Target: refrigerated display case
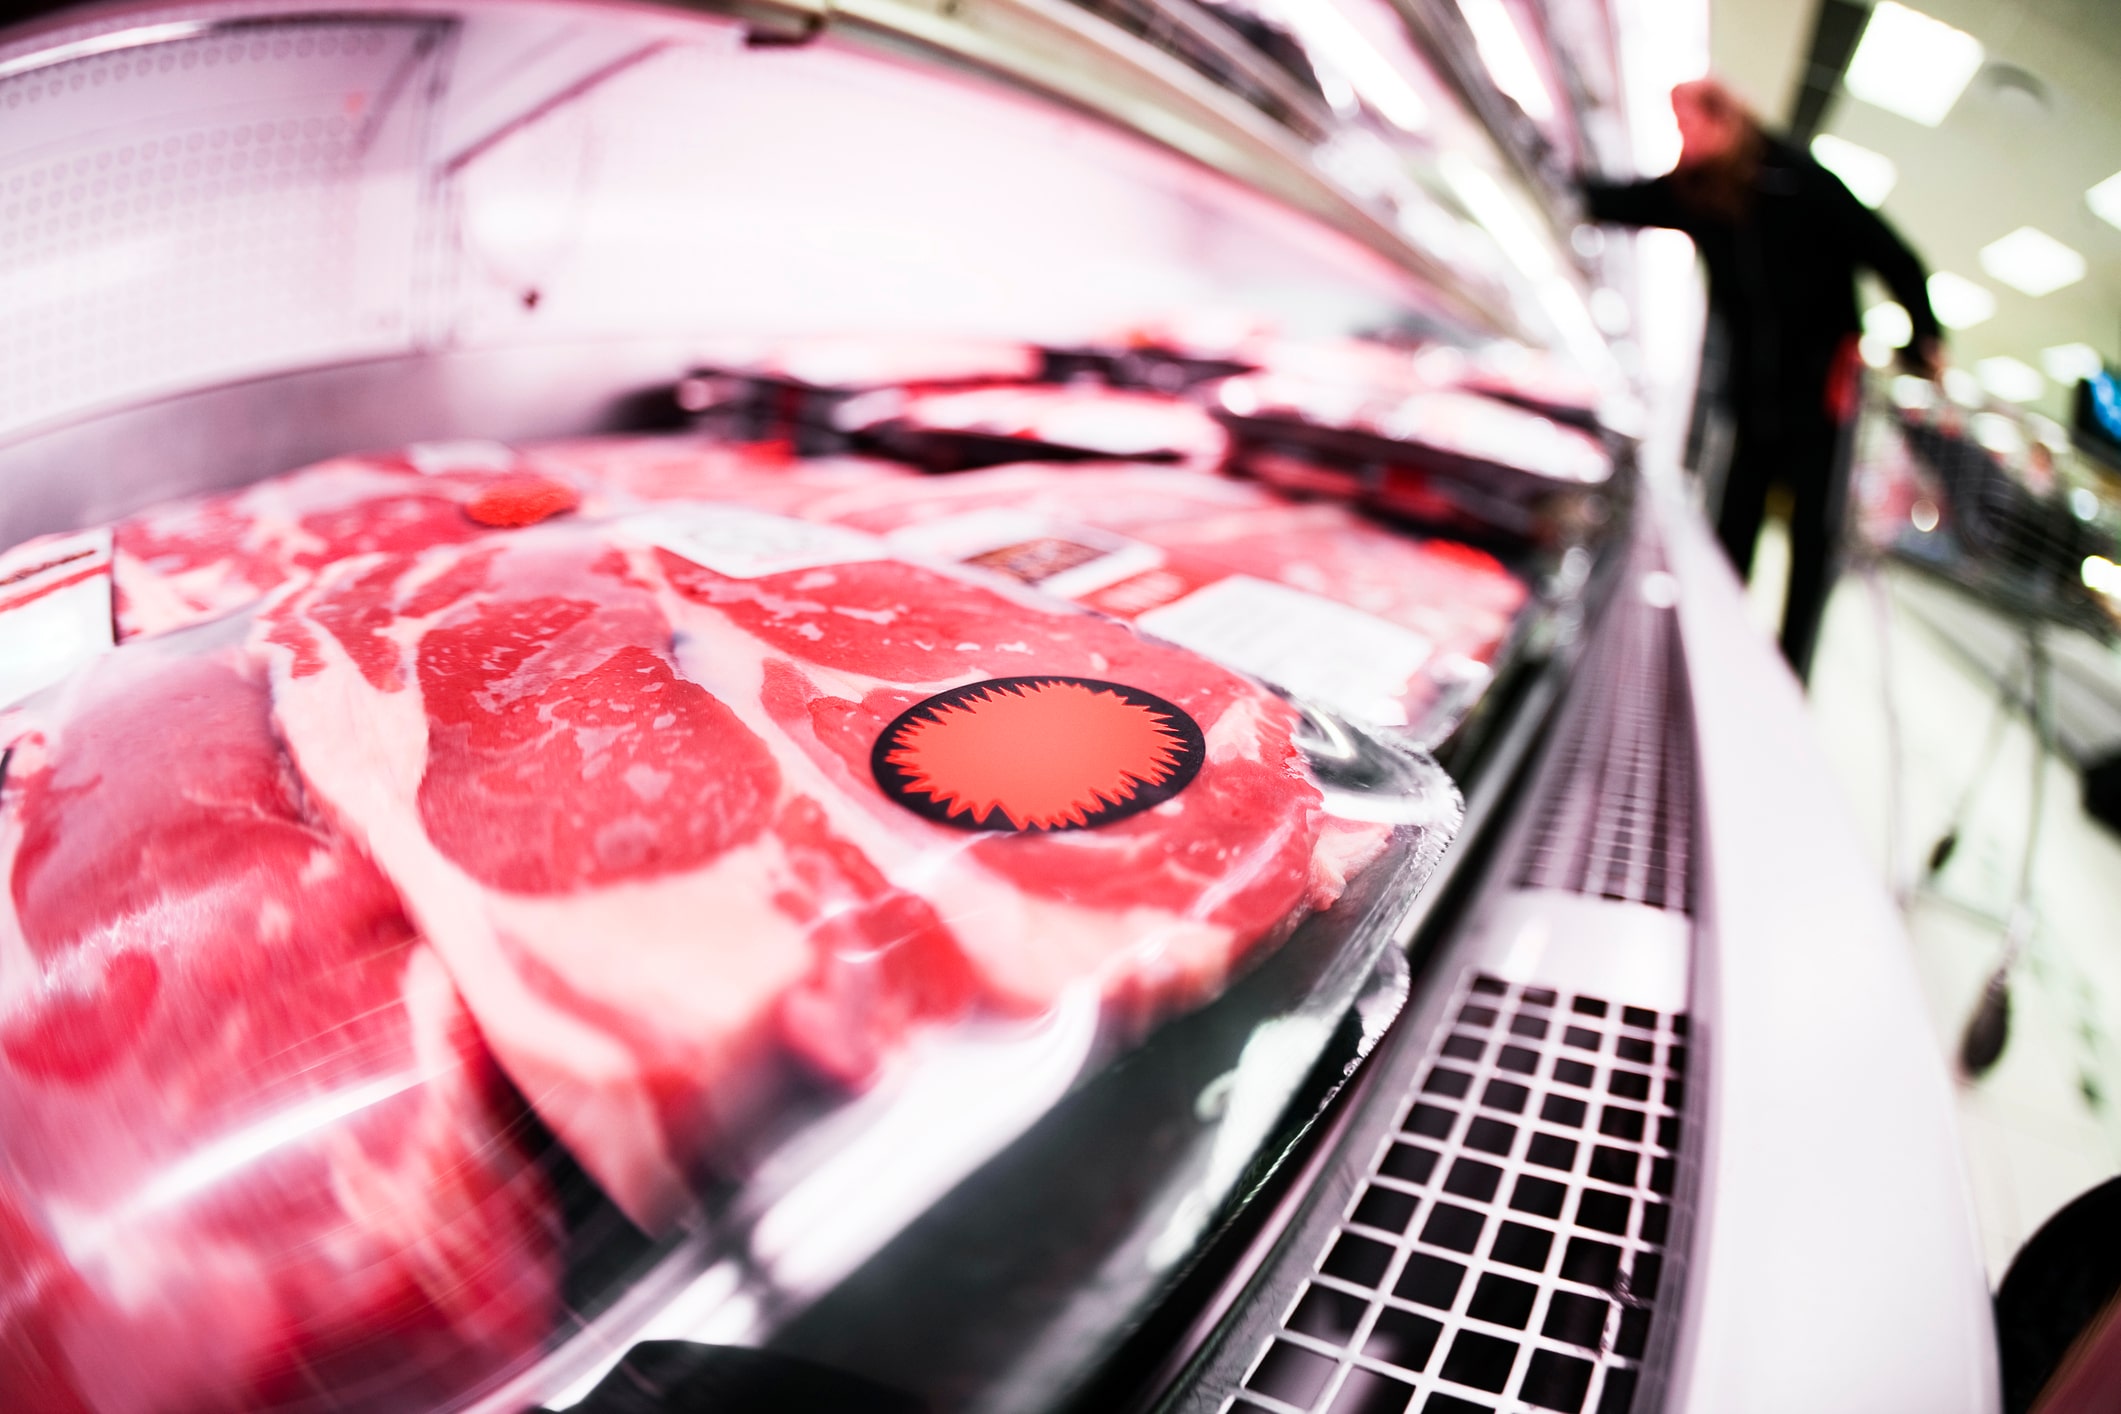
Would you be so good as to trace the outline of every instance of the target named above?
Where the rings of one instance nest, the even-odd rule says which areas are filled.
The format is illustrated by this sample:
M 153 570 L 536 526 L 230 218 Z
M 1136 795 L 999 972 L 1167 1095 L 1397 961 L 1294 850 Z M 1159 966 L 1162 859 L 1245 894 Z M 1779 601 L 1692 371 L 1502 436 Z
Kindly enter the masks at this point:
M 1618 149 L 1625 38 L 1599 5 L 903 3 L 302 5 L 226 2 L 55 7 L 0 34 L 0 445 L 0 837 L 12 883 L 0 944 L 0 1375 L 19 1409 L 585 1409 L 1267 1410 L 1992 1407 L 1993 1354 L 1943 1086 L 1886 907 L 1844 847 L 1800 715 L 1665 468 L 1640 455 L 1638 393 L 1589 310 L 1626 262 L 1571 239 L 1570 165 Z M 1121 787 L 1052 803 L 950 779 L 918 746 L 968 718 L 1032 710 L 1108 712 L 1159 733 Z M 708 856 L 749 847 L 728 793 L 751 772 L 780 862 L 708 877 Z M 655 808 L 598 816 L 613 779 Z

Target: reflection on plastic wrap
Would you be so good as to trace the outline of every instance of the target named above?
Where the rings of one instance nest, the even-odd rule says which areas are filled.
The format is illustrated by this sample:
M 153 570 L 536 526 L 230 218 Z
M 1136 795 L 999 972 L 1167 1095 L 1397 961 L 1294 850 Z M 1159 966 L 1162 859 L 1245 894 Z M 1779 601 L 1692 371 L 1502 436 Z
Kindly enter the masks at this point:
M 441 1402 L 537 1354 L 558 1313 L 561 1219 L 522 1108 L 490 1063 L 446 973 L 375 866 L 307 801 L 270 729 L 268 688 L 233 621 L 108 656 L 1 721 L 8 744 L 0 855 L 12 902 L 0 920 L 0 1378 L 14 1408 L 128 1410 L 302 1407 L 319 1385 L 346 1390 L 343 1407 L 389 1409 Z
M 1130 1089 L 1084 1085 L 1115 1057 L 1180 1068 L 1188 1096 L 1276 1033 L 1319 1055 L 1459 818 L 1442 773 L 1197 655 L 1013 580 L 916 563 L 857 527 L 777 514 L 906 479 L 862 462 L 806 470 L 617 445 L 528 452 L 460 443 L 333 465 L 127 522 L 110 566 L 124 641 L 0 715 L 0 862 L 12 886 L 0 922 L 0 1382 L 55 1410 L 415 1409 L 476 1399 L 495 1410 L 584 1390 L 643 1333 L 759 1340 L 878 1260 L 971 1177 L 1073 1113 L 1115 1103 L 1118 1128 L 1175 1124 L 1212 1150 L 1189 1101 L 1167 1116 Z M 1255 1099 L 1205 1171 L 1125 1164 L 1127 1185 L 1179 1182 L 1207 1222 L 1284 1106 Z M 1087 709 L 1123 728 L 1104 738 L 1003 739 L 990 722 L 1076 722 Z M 901 780 L 879 763 L 914 716 L 932 739 Z M 1159 1208 L 1165 1247 L 1129 1300 L 1148 1300 L 1186 1222 Z M 678 481 L 734 500 L 651 499 Z
M 1227 438 L 1205 409 L 1165 395 L 1096 387 L 1008 386 L 921 394 L 882 391 L 849 401 L 834 412 L 834 424 L 868 446 L 936 471 L 954 471 L 1018 461 L 1075 461 L 1103 458 L 1183 463 L 1211 470 L 1220 466 L 1227 452 Z
M 1427 744 L 1444 736 L 1490 675 L 1490 666 L 1529 598 L 1524 582 L 1484 550 L 1397 534 L 1339 505 L 1291 503 L 1256 485 L 1141 467 L 1067 469 L 1015 467 L 912 482 L 882 481 L 811 501 L 802 513 L 883 533 L 902 551 L 1007 576 L 1108 613 L 1373 727 L 1402 731 Z

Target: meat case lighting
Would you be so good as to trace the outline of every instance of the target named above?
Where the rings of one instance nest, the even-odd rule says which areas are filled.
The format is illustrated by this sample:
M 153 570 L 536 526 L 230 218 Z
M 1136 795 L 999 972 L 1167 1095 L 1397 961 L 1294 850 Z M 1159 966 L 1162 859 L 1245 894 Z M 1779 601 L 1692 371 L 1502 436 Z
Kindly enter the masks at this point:
M 1891 158 L 1832 134 L 1822 133 L 1812 140 L 1810 151 L 1815 160 L 1838 178 L 1859 201 L 1874 209 L 1881 205 L 1896 184 L 1897 169 Z
M 1961 329 L 1973 327 L 1993 317 L 1996 307 L 1994 294 L 1985 287 L 1951 271 L 1937 271 L 1929 277 L 1927 288 L 1937 318 L 1946 328 Z
M 1887 0 L 1874 8 L 1843 79 L 1845 89 L 1859 99 L 1933 128 L 1943 121 L 1984 61 L 1984 49 L 1976 38 L 1926 14 Z
M 1271 12 L 1297 35 L 1309 56 L 1326 61 L 1382 117 L 1407 133 L 1422 134 L 1430 125 L 1429 107 L 1419 92 L 1330 0 L 1281 0 Z
M 1548 123 L 1555 114 L 1554 104 L 1520 30 L 1500 0 L 1459 0 L 1459 9 L 1472 32 L 1479 57 L 1500 90 L 1516 102 L 1535 122 Z
M 2083 255 L 2033 226 L 2022 226 L 1982 248 L 1978 255 L 1983 268 L 1994 277 L 2030 296 L 2043 296 L 2083 280 L 2087 269 Z

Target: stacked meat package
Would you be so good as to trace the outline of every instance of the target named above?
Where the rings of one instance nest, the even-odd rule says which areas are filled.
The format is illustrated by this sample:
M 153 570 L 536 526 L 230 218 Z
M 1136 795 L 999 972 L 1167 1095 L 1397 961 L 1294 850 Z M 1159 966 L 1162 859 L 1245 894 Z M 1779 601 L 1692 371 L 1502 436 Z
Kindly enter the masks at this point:
M 60 642 L 0 712 L 0 1385 L 30 1410 L 417 1409 L 494 1390 L 562 1345 L 581 1300 L 580 1182 L 643 1243 L 719 1229 L 772 1145 L 859 1096 L 885 1099 L 942 1036 L 1032 1034 L 1063 1011 L 1095 1017 L 1095 1061 L 1153 1041 L 1164 1020 L 1210 1004 L 1302 928 L 1360 964 L 1386 945 L 1391 917 L 1334 922 L 1352 880 L 1396 897 L 1416 890 L 1456 824 L 1456 797 L 1430 773 L 1411 801 L 1350 786 L 1305 747 L 1321 737 L 1412 762 L 1365 726 L 1420 738 L 1509 633 L 1524 587 L 1481 553 L 1392 536 L 1338 506 L 1298 506 L 1200 469 L 1039 466 L 933 479 L 894 465 L 672 438 L 511 448 L 467 442 L 336 461 L 82 535 L 29 543 L 1 560 L 0 640 Z

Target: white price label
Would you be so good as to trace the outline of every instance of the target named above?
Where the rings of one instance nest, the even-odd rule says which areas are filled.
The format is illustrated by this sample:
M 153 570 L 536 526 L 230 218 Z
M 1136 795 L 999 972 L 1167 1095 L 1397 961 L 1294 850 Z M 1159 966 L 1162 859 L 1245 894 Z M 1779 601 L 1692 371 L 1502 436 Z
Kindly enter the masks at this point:
M 0 556 L 0 707 L 15 702 L 53 683 L 114 645 L 111 572 L 112 542 L 108 527 L 78 534 L 35 541 Z
M 1032 512 L 993 508 L 909 526 L 889 534 L 889 543 L 899 552 L 978 568 L 1005 575 L 1064 598 L 1078 598 L 1163 565 L 1164 555 L 1155 547 L 1100 530 L 1060 522 Z
M 1135 621 L 1139 628 L 1362 721 L 1385 726 L 1407 725 L 1401 694 L 1432 654 L 1432 643 L 1416 632 L 1327 599 L 1269 581 L 1238 575 L 1212 583 L 1172 603 L 1141 614 Z
M 797 520 L 736 507 L 701 503 L 663 506 L 620 522 L 626 531 L 712 571 L 731 578 L 748 579 L 811 568 L 888 558 L 891 550 L 882 540 L 847 528 Z

